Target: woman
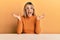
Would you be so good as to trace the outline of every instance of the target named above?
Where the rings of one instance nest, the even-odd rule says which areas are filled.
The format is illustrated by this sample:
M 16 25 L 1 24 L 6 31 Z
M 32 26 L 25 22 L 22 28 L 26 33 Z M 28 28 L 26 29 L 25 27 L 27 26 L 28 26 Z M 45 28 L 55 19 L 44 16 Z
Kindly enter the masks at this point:
M 19 19 L 19 21 L 17 29 L 17 33 L 20 34 L 24 33 L 25 34 L 39 34 L 41 30 L 40 27 L 40 19 L 44 17 L 44 15 L 40 16 L 36 16 L 34 12 L 35 10 L 33 4 L 31 2 L 27 2 L 24 7 L 24 15 L 22 16 L 18 16 L 14 14 L 12 15 L 15 17 Z

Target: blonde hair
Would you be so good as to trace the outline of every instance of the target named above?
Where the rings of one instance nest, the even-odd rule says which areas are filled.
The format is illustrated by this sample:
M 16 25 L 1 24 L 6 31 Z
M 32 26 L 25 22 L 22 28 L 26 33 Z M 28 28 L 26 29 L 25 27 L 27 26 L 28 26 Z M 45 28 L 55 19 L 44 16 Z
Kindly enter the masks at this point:
M 25 6 L 26 8 L 26 5 L 34 5 L 30 2 L 28 2 L 25 4 L 24 9 L 24 15 L 22 16 L 27 17 L 28 17 L 26 11 Z M 33 17 L 35 15 L 34 11 L 36 10 L 33 8 L 33 15 L 32 13 Z

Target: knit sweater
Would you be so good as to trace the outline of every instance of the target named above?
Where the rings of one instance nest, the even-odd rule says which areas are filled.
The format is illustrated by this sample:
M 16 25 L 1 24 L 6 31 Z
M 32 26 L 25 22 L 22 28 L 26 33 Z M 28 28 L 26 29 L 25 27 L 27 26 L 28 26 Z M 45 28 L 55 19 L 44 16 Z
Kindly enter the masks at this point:
M 37 20 L 37 17 L 35 16 L 28 17 L 26 18 L 22 16 L 21 19 L 21 21 L 18 21 L 17 33 L 20 34 L 22 33 L 27 34 L 36 34 L 34 33 L 39 34 L 40 32 L 40 20 Z

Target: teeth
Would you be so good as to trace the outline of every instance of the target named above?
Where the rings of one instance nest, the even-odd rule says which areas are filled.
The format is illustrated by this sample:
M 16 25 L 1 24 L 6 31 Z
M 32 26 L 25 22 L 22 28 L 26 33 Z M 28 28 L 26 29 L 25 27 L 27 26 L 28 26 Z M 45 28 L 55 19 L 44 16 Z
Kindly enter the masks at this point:
M 27 12 L 30 14 L 32 12 Z

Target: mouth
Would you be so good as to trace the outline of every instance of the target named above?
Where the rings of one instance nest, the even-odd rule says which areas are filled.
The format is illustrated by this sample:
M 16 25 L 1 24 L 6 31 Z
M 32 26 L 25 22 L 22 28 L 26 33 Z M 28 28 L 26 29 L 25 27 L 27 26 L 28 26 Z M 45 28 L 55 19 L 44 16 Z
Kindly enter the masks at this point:
M 28 12 L 28 14 L 32 14 L 32 12 Z
M 31 12 L 28 12 L 28 14 L 31 14 Z
M 32 13 L 33 12 L 28 12 L 27 16 L 28 15 L 30 18 L 32 14 Z

